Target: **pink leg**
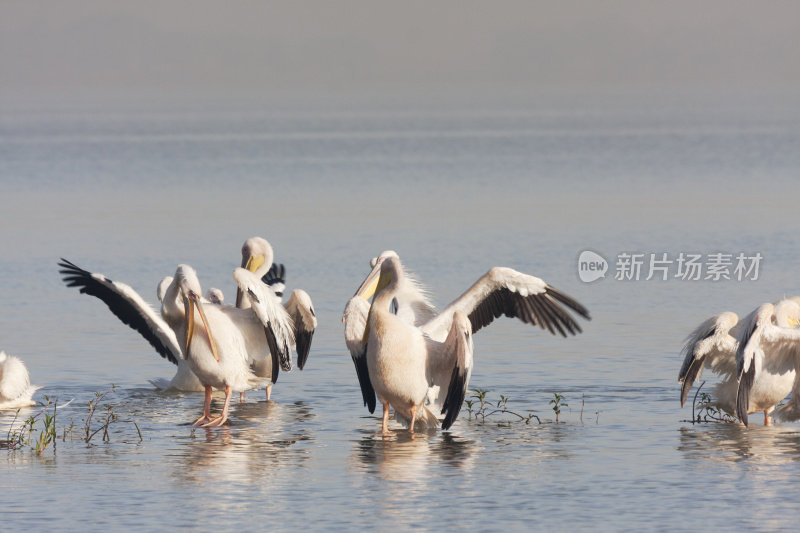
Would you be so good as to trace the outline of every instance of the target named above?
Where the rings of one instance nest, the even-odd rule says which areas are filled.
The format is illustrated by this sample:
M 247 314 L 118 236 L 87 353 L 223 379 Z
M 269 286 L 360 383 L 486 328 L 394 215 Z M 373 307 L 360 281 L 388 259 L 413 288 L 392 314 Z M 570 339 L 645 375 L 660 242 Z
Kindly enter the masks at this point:
M 266 397 L 267 401 L 269 401 L 271 396 L 271 392 L 273 384 L 271 383 L 269 383 L 266 387 Z
M 411 419 L 409 427 L 409 431 L 412 435 L 414 433 L 414 429 L 417 412 L 417 407 L 412 405 L 411 409 L 412 413 Z
M 387 403 L 382 403 L 383 407 L 382 428 L 382 432 L 384 435 L 388 434 L 389 404 Z
M 228 419 L 228 412 L 229 408 L 230 400 L 232 396 L 232 390 L 230 386 L 225 386 L 225 400 L 223 409 L 222 414 L 218 417 L 206 423 L 201 427 L 222 426 Z
M 767 426 L 771 426 L 772 424 L 771 418 L 768 410 L 765 410 L 764 413 L 764 425 Z
M 205 398 L 203 411 L 203 415 L 194 422 L 193 425 L 198 425 L 206 422 L 210 420 L 210 408 L 212 393 L 213 390 L 211 386 L 205 386 Z
M 241 390 L 239 399 L 240 403 L 244 403 L 246 400 L 246 392 Z

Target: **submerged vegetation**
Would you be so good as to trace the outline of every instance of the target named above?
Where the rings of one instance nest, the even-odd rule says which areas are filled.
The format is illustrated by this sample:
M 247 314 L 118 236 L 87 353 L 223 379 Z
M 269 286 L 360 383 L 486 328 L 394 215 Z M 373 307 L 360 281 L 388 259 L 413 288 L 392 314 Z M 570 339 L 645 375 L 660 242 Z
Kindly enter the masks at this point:
M 17 450 L 29 448 L 39 456 L 43 455 L 48 448 L 52 448 L 54 452 L 59 438 L 56 426 L 57 417 L 59 406 L 58 399 L 51 399 L 45 395 L 45 403 L 38 412 L 21 421 L 21 425 L 17 425 L 21 409 L 17 410 L 7 432 L 4 440 L 0 438 L 0 448 L 5 448 L 9 450 Z M 93 425 L 93 420 L 101 404 L 116 387 L 112 384 L 111 388 L 103 392 L 97 392 L 92 400 L 88 404 L 88 412 L 83 425 L 83 431 L 80 440 L 89 445 L 99 433 L 103 443 L 111 443 L 109 429 L 113 424 L 121 422 L 112 405 L 105 403 L 103 415 L 99 416 L 100 420 L 99 425 Z M 69 425 L 63 427 L 60 438 L 61 442 L 72 442 L 76 439 L 74 435 L 75 423 L 72 418 Z M 133 420 L 128 420 L 136 429 L 140 443 L 143 438 L 137 423 Z M 70 401 L 60 407 L 68 406 Z
M 518 422 L 529 424 L 535 419 L 538 424 L 543 423 L 540 417 L 532 410 L 528 410 L 523 414 L 512 410 L 508 408 L 509 397 L 501 394 L 497 400 L 490 400 L 488 396 L 489 390 L 483 389 L 475 389 L 470 391 L 471 395 L 465 402 L 469 419 L 473 419 L 481 423 L 485 423 L 487 418 L 507 415 L 502 420 L 507 423 Z M 553 392 L 553 398 L 549 402 L 555 415 L 555 424 L 561 423 L 560 416 L 563 408 L 569 406 L 562 394 Z M 582 395 L 581 401 L 580 422 L 583 423 L 584 399 Z M 599 410 L 594 414 L 599 415 Z
M 712 396 L 705 392 L 700 391 L 705 384 L 705 380 L 698 388 L 694 396 L 692 404 L 692 418 L 691 423 L 716 422 L 734 423 L 739 422 L 737 418 L 724 412 L 715 405 Z

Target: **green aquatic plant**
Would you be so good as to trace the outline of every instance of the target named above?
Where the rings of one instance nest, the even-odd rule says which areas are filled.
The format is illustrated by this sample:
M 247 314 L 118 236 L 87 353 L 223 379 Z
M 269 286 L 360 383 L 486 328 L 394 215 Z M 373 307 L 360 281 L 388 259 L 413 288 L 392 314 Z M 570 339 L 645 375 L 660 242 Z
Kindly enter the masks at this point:
M 534 418 L 541 424 L 541 419 L 530 411 L 527 415 L 523 415 L 507 408 L 507 404 L 510 398 L 501 394 L 499 398 L 494 404 L 487 399 L 488 390 L 484 389 L 473 389 L 471 399 L 466 399 L 465 403 L 467 407 L 470 419 L 474 416 L 477 421 L 479 418 L 482 423 L 490 416 L 508 414 L 516 417 L 527 424 Z
M 46 404 L 36 413 L 28 417 L 18 427 L 17 422 L 21 409 L 17 410 L 7 433 L 5 441 L 0 439 L 0 447 L 15 451 L 29 446 L 39 457 L 51 446 L 55 450 L 58 433 L 56 424 L 59 405 L 57 399 L 53 400 L 45 396 Z M 89 444 L 96 435 L 101 434 L 103 442 L 110 443 L 110 435 L 109 430 L 112 424 L 119 422 L 131 422 L 136 429 L 140 443 L 143 439 L 142 433 L 135 420 L 120 420 L 112 405 L 104 404 L 103 416 L 98 414 L 103 400 L 117 388 L 113 384 L 109 390 L 95 393 L 95 397 L 89 401 L 87 418 L 84 423 L 82 441 Z M 61 434 L 61 442 L 67 442 L 68 436 L 71 442 L 76 423 L 72 419 L 69 425 L 64 427 Z M 98 427 L 93 427 L 93 420 L 98 417 L 102 418 Z M 37 431 L 37 425 L 40 420 L 42 428 Z
M 555 414 L 555 423 L 559 424 L 559 416 L 561 412 L 561 407 L 568 407 L 568 404 L 564 402 L 564 396 L 558 393 L 554 393 L 554 398 L 549 401 L 549 404 L 552 405 L 552 408 Z
M 31 447 L 40 457 L 52 443 L 55 449 L 56 430 L 57 398 L 55 402 L 45 395 L 46 404 L 36 413 L 27 418 L 19 428 L 14 427 L 19 416 L 20 409 L 17 410 L 8 431 L 5 441 L 0 442 L 1 446 L 11 450 L 16 450 L 26 447 Z M 37 420 L 42 420 L 43 429 L 39 430 L 38 436 L 34 437 L 35 428 Z M 52 405 L 52 415 L 48 412 Z
M 128 420 L 126 421 L 120 420 L 112 405 L 105 405 L 105 414 L 104 418 L 96 429 L 92 429 L 92 421 L 100 404 L 107 396 L 115 391 L 116 387 L 113 383 L 110 389 L 103 392 L 95 392 L 95 399 L 89 401 L 89 412 L 84 427 L 84 442 L 89 443 L 96 435 L 102 431 L 102 441 L 107 443 L 110 442 L 109 428 L 113 424 L 119 422 L 131 422 L 136 429 L 140 443 L 143 439 L 141 431 L 135 420 Z

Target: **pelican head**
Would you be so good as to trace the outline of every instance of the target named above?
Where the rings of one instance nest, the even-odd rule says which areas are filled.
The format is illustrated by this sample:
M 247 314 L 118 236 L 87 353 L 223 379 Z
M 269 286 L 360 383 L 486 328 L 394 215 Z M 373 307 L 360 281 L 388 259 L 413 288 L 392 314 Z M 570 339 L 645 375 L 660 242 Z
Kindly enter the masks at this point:
M 376 281 L 370 283 L 371 290 L 370 296 L 374 294 L 373 302 L 369 312 L 372 315 L 372 309 L 376 304 L 379 297 L 384 290 L 391 285 L 395 291 L 403 274 L 399 257 L 395 256 L 388 256 L 380 260 L 380 263 L 376 264 L 379 273 Z M 368 317 L 362 340 L 362 346 L 366 346 L 369 335 L 370 327 L 370 322 Z
M 206 298 L 209 302 L 213 304 L 222 305 L 224 301 L 224 295 L 221 289 L 215 288 L 209 288 L 206 293 Z
M 175 278 L 179 283 L 184 303 L 186 325 L 185 348 L 186 359 L 190 356 L 190 349 L 195 327 L 194 312 L 195 306 L 199 312 L 208 338 L 212 353 L 217 361 L 219 361 L 219 355 L 216 348 L 216 344 L 211 333 L 201 300 L 201 287 L 194 269 L 187 265 L 182 264 L 178 266 L 175 274 Z
M 260 237 L 251 237 L 244 242 L 241 252 L 242 256 L 241 267 L 255 273 L 259 278 L 268 272 L 273 262 L 274 254 L 272 247 L 266 240 Z M 241 290 L 237 290 L 236 307 L 241 307 L 243 295 Z
M 800 304 L 796 301 L 792 299 L 784 299 L 776 304 L 774 310 L 774 317 L 776 325 L 787 328 L 797 328 L 800 324 Z
M 157 290 L 157 295 L 159 302 L 163 302 L 167 292 L 167 290 L 173 281 L 173 277 L 167 276 L 162 279 L 158 285 Z
M 370 264 L 372 269 L 364 281 L 356 292 L 354 296 L 360 296 L 367 300 L 368 300 L 375 294 L 381 272 L 381 266 L 387 259 L 392 258 L 399 259 L 398 254 L 392 250 L 388 250 L 383 252 L 377 257 L 371 259 Z

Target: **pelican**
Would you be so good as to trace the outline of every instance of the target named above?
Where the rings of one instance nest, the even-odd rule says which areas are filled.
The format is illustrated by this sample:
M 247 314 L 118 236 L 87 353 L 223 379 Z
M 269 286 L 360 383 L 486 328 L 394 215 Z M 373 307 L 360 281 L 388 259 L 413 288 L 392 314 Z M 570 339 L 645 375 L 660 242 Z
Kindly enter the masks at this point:
M 34 405 L 36 403 L 32 399 L 33 394 L 41 387 L 35 386 L 31 386 L 28 372 L 23 362 L 15 356 L 7 355 L 4 351 L 0 350 L 0 410 L 7 409 L 15 409 L 26 406 Z
M 746 422 L 737 412 L 737 392 L 738 388 L 737 351 L 741 347 L 742 336 L 751 336 L 755 322 L 763 324 L 775 322 L 782 327 L 792 327 L 796 322 L 795 308 L 797 304 L 791 300 L 783 300 L 774 306 L 766 304 L 749 315 L 741 321 L 734 312 L 725 312 L 710 318 L 699 325 L 687 338 L 682 351 L 684 358 L 677 381 L 682 384 L 680 400 L 683 407 L 694 382 L 701 377 L 703 369 L 708 368 L 723 379 L 715 386 L 713 404 L 729 414 L 736 416 Z M 770 414 L 778 402 L 787 395 L 791 387 L 791 376 L 773 375 L 774 367 L 770 364 L 767 372 L 759 378 L 760 384 L 748 405 L 747 413 L 763 411 L 765 425 L 771 424 Z M 748 328 L 752 329 L 747 335 Z
M 101 274 L 92 273 L 79 267 L 64 258 L 59 264 L 64 281 L 68 286 L 80 288 L 80 292 L 94 296 L 103 301 L 120 320 L 140 333 L 156 350 L 160 355 L 177 366 L 177 372 L 171 380 L 161 379 L 150 380 L 159 389 L 174 389 L 191 392 L 207 390 L 205 386 L 194 373 L 184 356 L 184 349 L 178 340 L 177 331 L 183 331 L 186 318 L 183 299 L 179 290 L 179 283 L 172 277 L 163 278 L 158 286 L 157 295 L 162 304 L 160 314 L 155 312 L 136 291 L 126 284 L 111 280 Z M 267 400 L 272 385 L 277 379 L 280 367 L 272 359 L 271 347 L 264 335 L 264 327 L 256 313 L 262 311 L 262 316 L 269 317 L 270 311 L 261 309 L 261 305 L 248 309 L 237 309 L 230 306 L 206 306 L 219 307 L 221 312 L 236 315 L 235 324 L 242 329 L 251 363 L 255 363 L 265 370 L 261 373 L 271 380 L 268 386 Z M 252 275 L 239 274 L 249 284 L 248 289 L 270 304 L 274 299 L 269 287 Z M 246 388 L 253 388 L 263 379 L 254 378 Z M 289 319 L 281 306 L 280 320 L 285 321 Z M 281 328 L 291 328 L 291 324 L 281 324 Z M 285 336 L 288 342 L 292 342 L 293 336 Z M 202 303 L 210 303 L 203 298 Z
M 207 290 L 205 298 L 209 303 L 218 305 L 222 305 L 224 302 L 224 294 L 220 289 L 216 288 L 211 288 Z
M 253 237 L 246 240 L 242 247 L 242 257 L 241 268 L 253 273 L 257 278 L 261 278 L 262 284 L 266 287 L 265 296 L 271 296 L 276 302 L 281 303 L 285 282 L 285 266 L 273 264 L 274 255 L 272 247 L 266 240 L 260 237 Z M 291 347 L 297 352 L 297 365 L 299 369 L 303 369 L 307 360 L 314 332 L 317 326 L 317 320 L 310 296 L 304 291 L 300 289 L 294 289 L 290 295 L 288 301 L 284 304 L 284 308 L 291 318 L 294 329 L 295 344 Z M 269 374 L 270 367 L 262 362 L 252 361 L 256 375 L 261 378 L 273 377 Z M 248 309 L 251 305 L 251 300 L 243 297 L 244 292 L 240 286 L 237 290 L 236 308 Z M 267 388 L 267 400 L 270 396 L 271 383 Z
M 126 284 L 111 280 L 102 274 L 90 272 L 63 258 L 58 265 L 64 281 L 68 287 L 78 287 L 81 293 L 97 297 L 125 324 L 139 332 L 162 357 L 178 367 L 175 376 L 170 380 L 159 378 L 150 382 L 159 389 L 173 389 L 190 392 L 205 391 L 204 387 L 191 370 L 184 357 L 182 349 L 175 334 L 173 327 L 178 325 L 185 319 L 182 307 L 178 309 L 165 304 L 168 290 L 175 280 L 171 277 L 163 278 L 157 287 L 157 296 L 162 305 L 160 315 L 132 288 Z M 175 309 L 172 316 L 165 314 L 167 309 Z
M 455 420 L 461 407 L 473 367 L 473 334 L 502 314 L 565 336 L 581 332 L 580 326 L 561 304 L 588 320 L 588 311 L 575 300 L 551 287 L 542 280 L 505 267 L 494 267 L 462 295 L 437 314 L 415 281 L 407 276 L 396 252 L 388 251 L 372 262 L 373 269 L 346 308 L 344 316 L 346 340 L 355 364 L 364 401 L 370 412 L 374 412 L 376 395 L 383 407 L 382 432 L 387 434 L 390 405 L 395 411 L 395 416 L 413 432 L 417 422 L 428 428 L 438 425 L 437 411 L 444 415 L 442 427 L 447 430 Z M 365 319 L 363 314 L 366 307 L 356 299 L 367 299 L 375 295 Z M 360 321 L 365 324 L 359 339 Z
M 231 306 L 207 305 L 201 299 L 200 283 L 194 270 L 189 265 L 178 265 L 173 282 L 167 290 L 164 299 L 168 316 L 179 316 L 178 299 L 182 300 L 185 320 L 175 326 L 175 331 L 185 342 L 185 356 L 191 369 L 205 388 L 204 414 L 193 423 L 205 427 L 222 425 L 227 421 L 230 401 L 233 390 L 242 390 L 247 387 L 253 376 L 250 366 L 255 353 L 271 352 L 273 367 L 281 366 L 286 371 L 291 370 L 291 356 L 289 348 L 293 341 L 292 327 L 288 315 L 282 306 L 278 305 L 259 278 L 243 268 L 235 269 L 233 275 L 240 289 L 251 303 L 252 309 L 239 309 Z M 212 418 L 210 412 L 211 396 L 214 388 L 224 390 L 225 396 L 223 411 L 218 417 Z M 195 326 L 198 317 L 203 324 L 202 335 Z M 274 367 L 272 375 L 277 378 L 277 371 Z
M 747 426 L 749 413 L 763 410 L 765 415 L 764 425 L 771 425 L 770 414 L 774 409 L 776 404 L 785 398 L 793 389 L 797 374 L 798 358 L 800 354 L 800 328 L 800 304 L 794 299 L 783 299 L 774 306 L 768 303 L 762 305 L 746 317 L 737 337 L 738 345 L 736 357 L 738 386 L 736 400 L 736 415 Z M 788 408 L 781 413 L 783 418 L 788 418 L 797 403 L 794 397 Z

